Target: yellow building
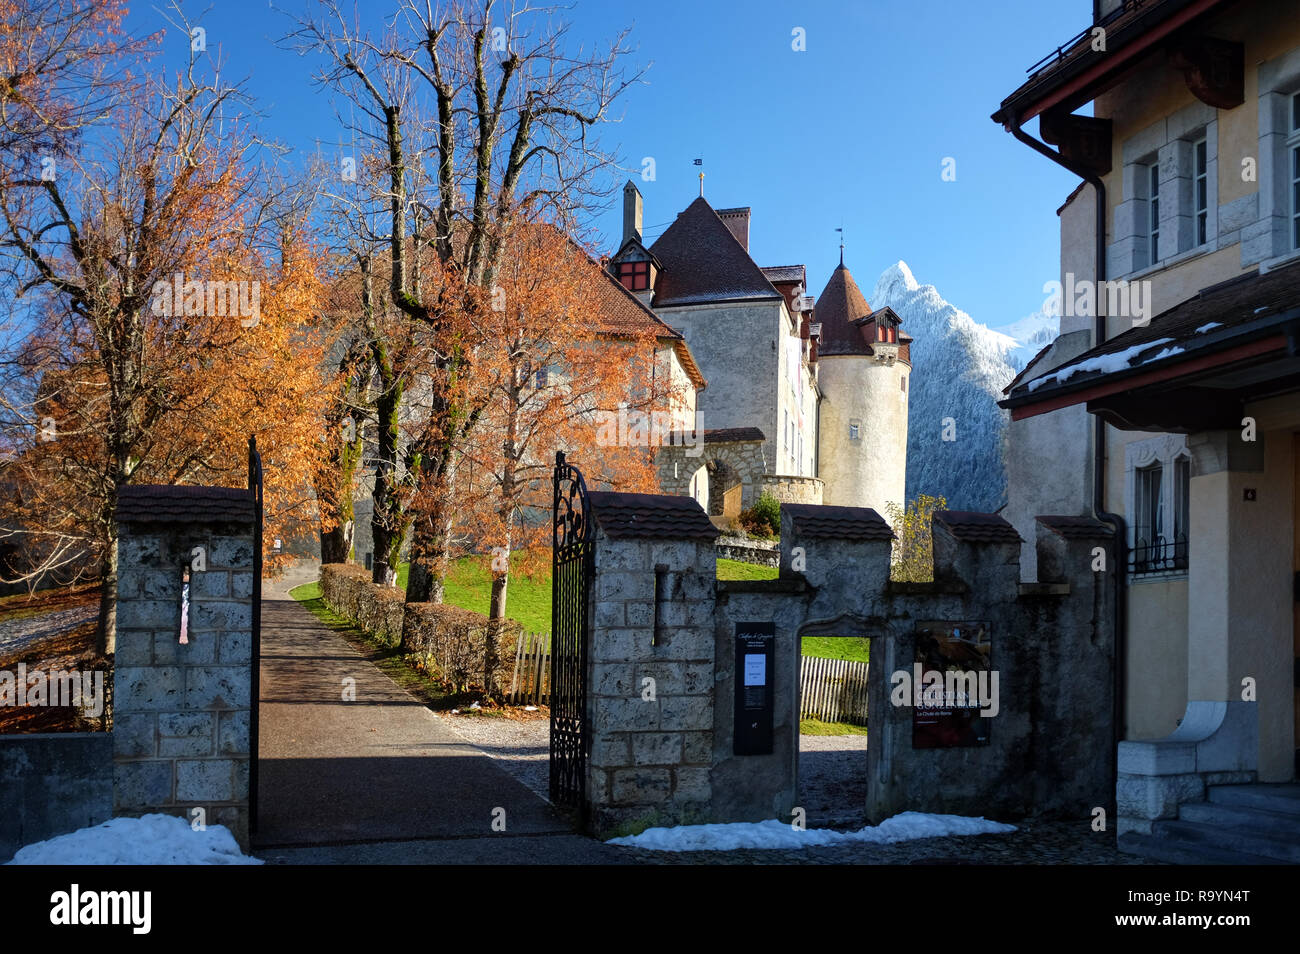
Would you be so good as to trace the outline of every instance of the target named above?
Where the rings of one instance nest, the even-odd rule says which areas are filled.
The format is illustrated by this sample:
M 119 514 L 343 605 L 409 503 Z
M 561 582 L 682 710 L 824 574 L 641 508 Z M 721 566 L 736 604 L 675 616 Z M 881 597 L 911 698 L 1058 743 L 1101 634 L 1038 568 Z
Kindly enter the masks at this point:
M 1027 540 L 1033 533 L 1017 515 L 1042 504 L 1096 515 L 1124 532 L 1124 565 L 1105 568 L 1119 586 L 1118 826 L 1121 846 L 1170 859 L 1242 860 L 1242 854 L 1300 862 L 1300 839 L 1276 818 L 1300 816 L 1300 786 L 1293 785 L 1297 769 L 1300 563 L 1300 111 L 1300 5 L 1293 0 L 1096 0 L 1092 24 L 1042 61 L 992 117 L 1021 141 L 1080 176 L 1084 182 L 1061 209 L 1061 336 L 1012 383 L 1002 404 L 1012 412 L 1010 483 L 1012 520 Z

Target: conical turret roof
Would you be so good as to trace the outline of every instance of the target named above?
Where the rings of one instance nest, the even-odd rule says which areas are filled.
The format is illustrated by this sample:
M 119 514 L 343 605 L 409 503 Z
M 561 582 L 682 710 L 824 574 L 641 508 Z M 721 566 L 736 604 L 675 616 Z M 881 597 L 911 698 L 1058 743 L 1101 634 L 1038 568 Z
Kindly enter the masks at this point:
M 822 326 L 818 347 L 818 356 L 843 355 L 872 355 L 874 351 L 855 321 L 871 315 L 872 310 L 846 266 L 842 262 L 834 271 L 820 295 L 815 299 L 814 320 Z

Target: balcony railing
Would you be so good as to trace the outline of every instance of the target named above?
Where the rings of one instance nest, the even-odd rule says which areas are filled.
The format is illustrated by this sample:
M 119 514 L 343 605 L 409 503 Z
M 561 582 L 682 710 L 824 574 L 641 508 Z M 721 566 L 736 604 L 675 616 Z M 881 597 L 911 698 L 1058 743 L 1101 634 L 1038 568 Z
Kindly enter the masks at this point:
M 1153 543 L 1140 536 L 1131 551 L 1129 567 L 1131 575 L 1136 576 L 1184 571 L 1188 569 L 1188 546 L 1186 534 L 1179 533 L 1171 542 L 1162 536 L 1156 537 Z
M 1090 37 L 1094 29 L 1098 27 L 1105 27 L 1132 10 L 1141 7 L 1147 0 L 1125 0 L 1120 6 L 1086 28 L 1026 70 L 1027 74 L 1031 75 L 1035 74 L 1045 67 L 1063 59 L 1079 44 L 1085 39 Z

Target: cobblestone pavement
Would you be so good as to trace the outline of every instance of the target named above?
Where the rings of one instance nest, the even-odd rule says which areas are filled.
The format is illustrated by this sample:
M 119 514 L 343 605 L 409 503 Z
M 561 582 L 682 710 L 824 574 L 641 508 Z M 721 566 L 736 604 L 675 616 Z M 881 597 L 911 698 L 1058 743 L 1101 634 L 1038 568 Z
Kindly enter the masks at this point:
M 97 618 L 99 608 L 97 602 L 44 614 L 0 622 L 0 658 L 8 658 L 18 653 L 33 642 L 68 631 Z

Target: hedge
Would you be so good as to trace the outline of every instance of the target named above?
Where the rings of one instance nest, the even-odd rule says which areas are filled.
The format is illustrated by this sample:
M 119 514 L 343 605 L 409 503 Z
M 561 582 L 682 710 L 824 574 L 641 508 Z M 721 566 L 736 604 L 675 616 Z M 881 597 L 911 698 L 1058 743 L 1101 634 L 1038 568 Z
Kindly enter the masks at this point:
M 404 593 L 399 589 L 373 584 L 370 573 L 356 564 L 326 564 L 321 567 L 320 586 L 323 601 L 336 613 L 355 622 L 360 628 L 392 645 L 400 644 L 403 623 Z
M 369 572 L 354 564 L 326 564 L 321 567 L 320 584 L 323 601 L 336 613 L 355 622 L 362 629 L 385 640 L 391 645 L 400 645 L 405 631 L 405 649 L 428 667 L 435 669 L 455 692 L 483 682 L 485 638 L 490 622 L 484 614 L 441 603 L 405 603 L 403 590 L 373 584 Z M 508 620 L 498 642 L 499 678 L 507 683 L 513 670 L 515 643 L 523 627 L 515 621 Z

